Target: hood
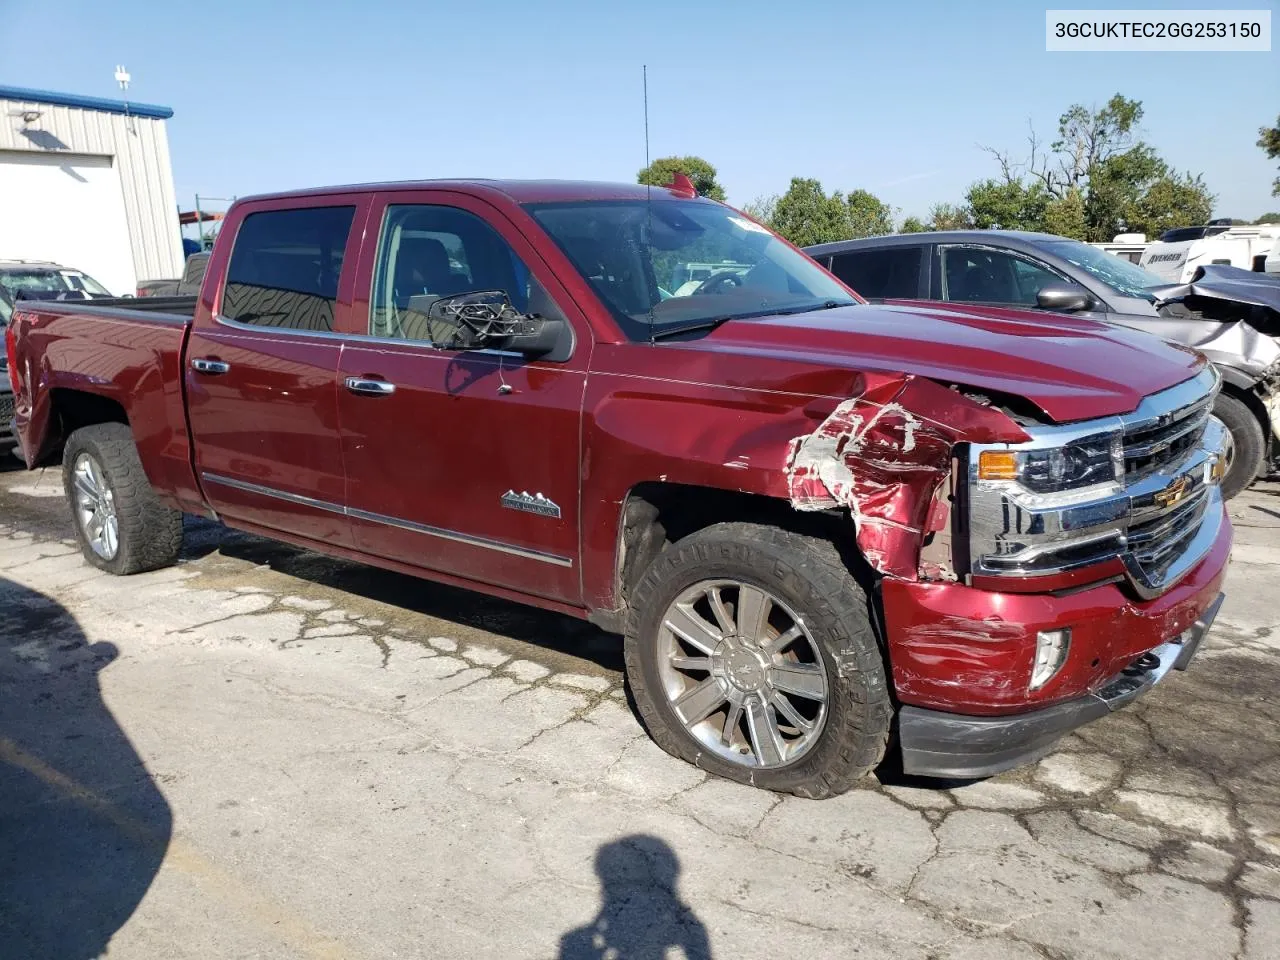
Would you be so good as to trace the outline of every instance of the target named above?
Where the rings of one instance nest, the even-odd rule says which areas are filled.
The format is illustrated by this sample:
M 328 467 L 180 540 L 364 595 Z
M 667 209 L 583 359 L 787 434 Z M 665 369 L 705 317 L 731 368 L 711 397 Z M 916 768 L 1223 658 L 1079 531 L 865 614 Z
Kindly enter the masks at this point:
M 1048 316 L 1040 312 L 932 304 L 928 306 L 888 305 L 853 306 L 800 314 L 729 321 L 701 340 L 680 344 L 687 348 L 729 352 L 748 352 L 869 372 L 905 373 L 1029 399 L 1057 423 L 1130 413 L 1144 397 L 1193 377 L 1205 362 L 1195 351 L 1135 330 L 1081 318 Z
M 1157 308 L 1167 304 L 1198 298 L 1218 300 L 1245 305 L 1280 315 L 1280 276 L 1246 270 L 1228 265 L 1210 264 L 1198 268 L 1188 283 L 1161 285 L 1150 289 Z

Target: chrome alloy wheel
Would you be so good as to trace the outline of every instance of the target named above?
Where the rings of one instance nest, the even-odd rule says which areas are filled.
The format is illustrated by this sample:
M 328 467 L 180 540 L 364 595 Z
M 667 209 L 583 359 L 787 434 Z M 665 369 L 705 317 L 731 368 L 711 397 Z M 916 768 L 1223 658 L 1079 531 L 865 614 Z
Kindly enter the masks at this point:
M 73 471 L 73 479 L 77 521 L 88 543 L 96 555 L 107 561 L 113 560 L 119 550 L 119 524 L 115 508 L 114 496 L 96 459 L 88 453 L 81 453 L 76 459 Z
M 677 597 L 664 614 L 658 634 L 658 669 L 668 701 L 687 730 L 710 751 L 731 762 L 748 767 L 776 768 L 799 759 L 817 742 L 826 720 L 829 689 L 827 673 L 817 646 L 801 619 L 779 599 L 759 587 L 733 580 L 708 580 L 695 584 Z

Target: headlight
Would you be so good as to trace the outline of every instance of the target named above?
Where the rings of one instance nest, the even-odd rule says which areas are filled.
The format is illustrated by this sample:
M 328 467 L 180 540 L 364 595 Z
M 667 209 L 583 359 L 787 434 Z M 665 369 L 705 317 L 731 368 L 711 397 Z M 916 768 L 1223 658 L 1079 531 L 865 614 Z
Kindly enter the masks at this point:
M 987 481 L 1015 481 L 1029 491 L 1042 494 L 1121 482 L 1124 474 L 1124 461 L 1121 435 L 1117 432 L 1108 432 L 1077 439 L 1063 446 L 1019 451 L 999 450 L 983 450 L 979 456 L 977 479 Z

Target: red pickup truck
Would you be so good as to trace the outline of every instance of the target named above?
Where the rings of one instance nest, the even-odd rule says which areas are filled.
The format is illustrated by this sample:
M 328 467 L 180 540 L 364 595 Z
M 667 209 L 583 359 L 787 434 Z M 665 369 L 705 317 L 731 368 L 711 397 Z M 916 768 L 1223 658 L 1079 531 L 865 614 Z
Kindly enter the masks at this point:
M 1061 735 L 1132 700 L 1191 657 L 1217 611 L 1232 536 L 1219 491 L 1226 434 L 1210 412 L 1219 381 L 1200 355 L 1125 328 L 997 310 L 868 305 L 810 259 L 748 217 L 687 189 L 556 182 L 456 181 L 337 188 L 242 199 L 229 211 L 197 299 L 21 305 L 6 336 L 21 445 L 28 468 L 60 459 L 78 536 L 88 562 L 118 575 L 156 568 L 179 558 L 184 512 L 320 551 L 560 611 L 623 634 L 628 684 L 644 726 L 664 749 L 725 777 L 815 798 L 845 790 L 879 763 L 892 743 L 907 774 L 980 777 L 1044 755 Z M 694 285 L 689 263 L 725 265 Z

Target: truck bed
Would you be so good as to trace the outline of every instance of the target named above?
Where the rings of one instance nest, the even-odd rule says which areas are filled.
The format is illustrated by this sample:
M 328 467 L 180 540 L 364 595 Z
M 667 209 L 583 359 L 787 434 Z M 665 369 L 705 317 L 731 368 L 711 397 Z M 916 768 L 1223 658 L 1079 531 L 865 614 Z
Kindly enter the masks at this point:
M 198 298 L 194 296 L 172 296 L 168 297 L 141 297 L 108 298 L 92 300 L 19 300 L 15 305 L 15 310 L 38 313 L 45 316 L 54 315 L 74 315 L 138 321 L 149 323 L 163 322 L 186 326 L 192 321 Z

